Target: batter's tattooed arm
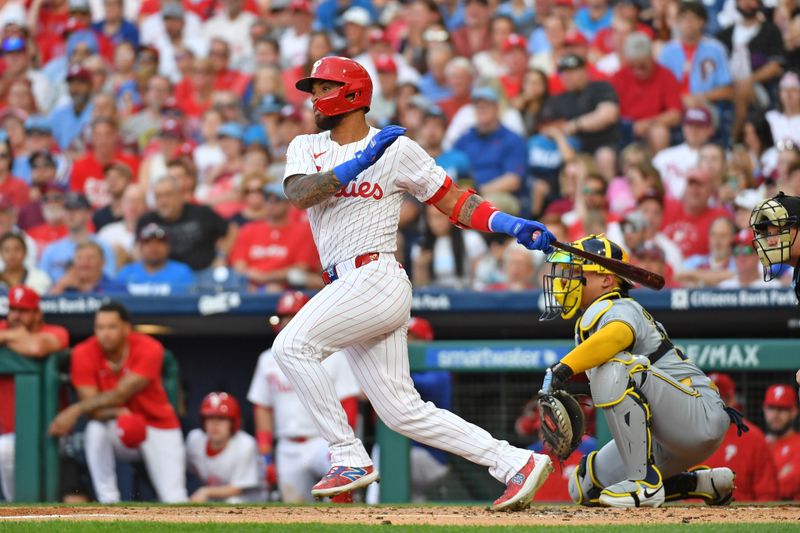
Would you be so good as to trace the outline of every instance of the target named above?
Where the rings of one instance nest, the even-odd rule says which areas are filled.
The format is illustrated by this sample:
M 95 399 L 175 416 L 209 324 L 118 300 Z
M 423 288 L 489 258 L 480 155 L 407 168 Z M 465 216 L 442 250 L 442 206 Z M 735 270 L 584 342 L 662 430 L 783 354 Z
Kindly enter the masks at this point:
M 472 194 L 465 201 L 459 213 L 458 217 L 459 223 L 469 228 L 474 210 L 485 200 L 476 194 Z
M 343 187 L 333 170 L 312 174 L 291 176 L 285 181 L 284 188 L 286 194 L 290 202 L 297 208 L 305 209 L 314 205 L 318 204 L 336 194 Z

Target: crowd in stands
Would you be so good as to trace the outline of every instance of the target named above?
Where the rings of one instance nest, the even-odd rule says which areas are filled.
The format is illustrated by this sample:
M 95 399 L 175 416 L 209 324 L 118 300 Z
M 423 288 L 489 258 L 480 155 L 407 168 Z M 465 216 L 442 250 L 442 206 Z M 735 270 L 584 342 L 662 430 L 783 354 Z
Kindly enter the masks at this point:
M 223 287 L 257 292 L 320 287 L 319 263 L 306 215 L 290 205 L 281 189 L 286 149 L 294 136 L 315 131 L 312 105 L 294 85 L 323 56 L 337 54 L 355 58 L 372 74 L 375 90 L 368 118 L 376 127 L 400 123 L 455 180 L 474 188 L 504 211 L 544 221 L 561 241 L 601 232 L 624 247 L 632 261 L 666 276 L 668 286 L 757 287 L 763 283 L 748 230 L 748 214 L 761 198 L 777 193 L 800 194 L 800 8 L 790 0 L 615 0 L 410 0 L 402 1 L 340 0 L 127 0 L 6 0 L 0 8 L 0 251 L 3 285 L 27 284 L 42 294 L 129 292 L 138 295 L 167 295 Z M 452 228 L 445 218 L 408 197 L 401 214 L 398 253 L 417 286 L 523 291 L 541 284 L 542 254 L 526 253 L 504 239 Z

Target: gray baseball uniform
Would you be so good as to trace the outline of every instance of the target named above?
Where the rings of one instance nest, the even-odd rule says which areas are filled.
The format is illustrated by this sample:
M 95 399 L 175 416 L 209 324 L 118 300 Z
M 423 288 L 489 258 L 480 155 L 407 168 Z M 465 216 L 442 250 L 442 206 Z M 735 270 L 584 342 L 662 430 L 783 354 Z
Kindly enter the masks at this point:
M 725 435 L 731 420 L 719 395 L 705 374 L 672 345 L 664 329 L 639 303 L 614 291 L 598 299 L 583 314 L 576 324 L 576 343 L 580 344 L 605 325 L 617 321 L 627 324 L 634 333 L 634 341 L 627 351 L 620 353 L 607 362 L 587 371 L 593 401 L 603 412 L 613 437 L 594 457 L 589 457 L 589 468 L 577 470 L 570 483 L 570 494 L 577 503 L 587 503 L 591 493 L 627 479 L 645 479 L 648 465 L 653 464 L 660 470 L 665 480 L 703 461 L 715 451 Z

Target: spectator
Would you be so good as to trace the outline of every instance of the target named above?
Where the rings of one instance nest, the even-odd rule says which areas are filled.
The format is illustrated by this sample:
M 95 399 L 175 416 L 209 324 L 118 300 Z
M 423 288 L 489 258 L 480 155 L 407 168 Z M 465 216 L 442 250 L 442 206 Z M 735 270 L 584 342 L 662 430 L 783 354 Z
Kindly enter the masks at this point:
M 526 132 L 534 132 L 540 124 L 540 114 L 549 95 L 548 90 L 548 79 L 546 74 L 540 70 L 534 69 L 529 69 L 524 76 L 520 90 L 516 97 L 512 99 L 510 103 L 521 115 Z
M 448 218 L 433 206 L 427 206 L 425 230 L 419 241 L 412 246 L 411 257 L 413 266 L 412 273 L 415 286 L 423 287 L 432 286 L 443 288 L 465 288 L 471 285 L 474 265 L 487 251 L 487 246 L 480 234 L 472 230 L 463 230 L 453 227 Z
M 762 4 L 761 0 L 735 0 L 738 12 L 741 16 L 734 25 L 720 32 L 717 37 L 727 50 L 729 57 L 729 66 L 733 83 L 733 99 L 735 108 L 735 117 L 732 134 L 734 138 L 738 137 L 751 103 L 763 107 L 768 106 L 776 81 L 780 77 L 785 60 L 785 50 L 780 29 L 769 20 L 765 20 L 761 10 Z
M 784 73 L 779 84 L 779 104 L 778 109 L 773 109 L 766 112 L 765 117 L 769 124 L 772 136 L 776 145 L 780 146 L 790 141 L 794 146 L 800 146 L 800 75 L 792 71 Z
M 240 64 L 253 54 L 252 44 L 251 40 L 243 37 L 250 35 L 250 26 L 258 19 L 254 14 L 244 10 L 245 0 L 223 0 L 222 7 L 216 15 L 204 23 L 203 33 L 207 41 L 212 41 L 211 55 L 213 60 L 215 41 L 227 42 L 232 47 L 230 51 L 230 59 L 235 68 L 239 68 Z
M 341 53 L 347 57 L 355 58 L 366 52 L 368 41 L 368 29 L 372 22 L 372 18 L 369 12 L 364 8 L 357 6 L 352 6 L 345 11 L 341 18 L 341 28 L 344 41 Z
M 632 257 L 633 263 L 649 271 L 657 274 L 661 276 L 665 279 L 665 288 L 674 288 L 678 286 L 675 282 L 672 270 L 666 260 L 665 252 L 653 241 L 645 241 L 633 250 Z
M 446 74 L 447 66 L 454 57 L 452 46 L 446 42 L 429 43 L 426 52 L 426 58 L 427 72 L 423 73 L 418 84 L 418 87 L 422 95 L 431 102 L 438 103 L 451 97 L 452 93 L 447 83 L 447 76 Z
M 45 271 L 54 283 L 60 280 L 73 260 L 76 248 L 80 244 L 87 241 L 98 242 L 96 237 L 88 232 L 88 224 L 90 220 L 91 207 L 85 196 L 78 193 L 69 193 L 64 204 L 66 211 L 65 221 L 68 232 L 66 236 L 50 244 L 44 249 L 40 262 L 40 268 Z M 104 271 L 107 277 L 112 278 L 115 271 L 115 258 L 112 248 L 99 241 L 104 257 Z
M 513 33 L 504 39 L 501 49 L 502 51 L 502 62 L 505 69 L 505 73 L 501 75 L 499 80 L 503 88 L 506 100 L 512 101 L 520 94 L 528 69 L 528 60 L 527 43 L 525 39 L 517 34 Z
M 735 500 L 740 502 L 759 501 L 774 501 L 778 499 L 777 493 L 775 464 L 764 434 L 752 421 L 744 420 L 749 427 L 749 431 L 739 434 L 736 426 L 732 424 L 718 449 L 703 463 L 710 467 L 730 467 L 736 474 L 736 484 L 733 496 Z M 718 390 L 723 401 L 727 405 L 738 409 L 740 405 L 736 398 L 736 391 L 734 382 L 728 374 L 714 372 L 708 375 Z
M 706 107 L 693 107 L 686 110 L 683 117 L 683 125 L 682 130 L 685 141 L 681 144 L 664 149 L 657 153 L 653 159 L 653 165 L 659 172 L 667 194 L 674 198 L 679 198 L 685 193 L 687 172 L 698 165 L 700 148 L 709 141 L 714 132 L 711 113 Z
M 44 222 L 42 208 L 44 195 L 50 190 L 58 190 L 63 193 L 64 187 L 56 182 L 56 163 L 51 153 L 44 150 L 33 153 L 30 158 L 30 164 L 32 171 L 32 180 L 30 192 L 30 201 L 19 210 L 17 222 L 21 229 L 26 230 Z
M 138 182 L 148 194 L 148 198 L 152 198 L 153 188 L 159 179 L 167 173 L 167 163 L 177 156 L 184 140 L 183 130 L 180 123 L 172 118 L 168 118 L 163 121 L 157 135 L 151 144 L 153 149 L 143 160 L 138 173 Z
M 198 476 L 203 485 L 191 495 L 190 501 L 195 502 L 221 501 L 233 503 L 264 501 L 264 479 L 260 475 L 258 446 L 254 438 L 240 429 L 241 423 L 241 410 L 235 397 L 224 392 L 212 392 L 203 399 L 200 409 L 201 427 L 193 430 L 186 436 L 187 463 L 188 469 Z
M 653 241 L 664 251 L 666 259 L 673 271 L 677 272 L 682 269 L 683 261 L 683 253 L 677 244 L 661 231 L 664 219 L 664 196 L 654 191 L 649 191 L 638 199 L 637 208 L 648 219 L 648 224 L 644 231 L 644 237 L 646 241 Z
M 588 0 L 586 5 L 577 11 L 574 18 L 576 28 L 590 41 L 594 39 L 598 32 L 611 26 L 613 14 L 606 0 Z
M 777 483 L 777 495 L 779 500 L 795 500 L 800 499 L 800 477 L 798 473 L 800 469 L 800 436 L 794 428 L 798 412 L 796 387 L 792 385 L 775 384 L 770 386 L 766 391 L 763 403 L 763 411 L 765 422 L 766 437 L 774 459 L 777 476 L 773 479 L 773 483 Z
M 731 206 L 733 199 L 738 192 L 738 180 L 731 180 L 727 174 L 727 153 L 725 149 L 722 145 L 713 142 L 709 142 L 701 146 L 698 155 L 698 162 L 697 166 L 709 173 L 713 187 L 717 190 L 717 198 L 720 204 L 726 207 Z
M 123 0 L 103 0 L 103 12 L 104 16 L 103 20 L 96 22 L 92 25 L 93 30 L 99 34 L 104 35 L 115 47 L 122 42 L 127 42 L 138 49 L 139 43 L 139 30 L 135 24 L 125 19 L 123 9 Z
M 27 204 L 29 199 L 29 192 L 28 187 L 25 182 L 12 175 L 11 172 L 13 161 L 13 154 L 11 144 L 7 138 L 0 141 L 0 201 L 8 202 L 18 208 L 20 208 Z
M 125 121 L 122 130 L 122 136 L 126 143 L 135 144 L 141 148 L 145 147 L 151 135 L 161 128 L 163 117 L 163 111 L 171 94 L 172 86 L 168 78 L 161 76 L 151 76 L 146 84 L 146 92 L 144 96 L 144 107 Z
M 256 172 L 252 172 L 244 175 L 241 183 L 240 191 L 243 208 L 230 219 L 231 222 L 236 224 L 240 228 L 252 222 L 258 221 L 266 218 L 269 208 L 268 202 L 263 192 L 263 188 L 272 180 L 268 175 Z
M 95 242 L 86 241 L 77 245 L 72 262 L 62 277 L 56 281 L 50 289 L 50 294 L 58 295 L 68 293 L 112 293 L 124 291 L 124 286 L 108 277 L 104 272 L 104 248 Z
M 450 122 L 460 109 L 471 102 L 471 95 L 473 82 L 475 75 L 474 69 L 470 61 L 462 57 L 455 57 L 447 65 L 444 72 L 448 89 L 450 96 L 440 101 L 438 105 L 443 111 Z
M 65 191 L 59 187 L 55 186 L 50 188 L 45 192 L 41 202 L 41 223 L 35 225 L 35 219 L 32 226 L 26 230 L 28 236 L 32 239 L 36 248 L 43 251 L 50 244 L 64 237 L 69 233 L 65 223 L 66 213 L 64 206 L 65 202 Z M 37 266 L 38 254 L 34 254 L 32 266 Z M 29 242 L 28 251 L 31 256 L 31 247 Z
M 464 4 L 464 25 L 451 33 L 451 37 L 456 55 L 471 59 L 477 52 L 488 50 L 491 45 L 490 25 L 491 21 L 491 16 L 488 0 L 467 0 Z
M 186 203 L 197 203 L 196 199 L 194 195 L 197 184 L 196 168 L 190 159 L 186 157 L 181 157 L 170 161 L 167 166 L 167 175 L 175 179 L 179 186 L 180 192 L 183 199 Z
M 0 345 L 13 351 L 22 356 L 41 360 L 54 352 L 69 348 L 69 334 L 62 326 L 45 324 L 39 303 L 40 297 L 33 289 L 23 286 L 13 286 L 8 291 L 8 314 L 5 320 L 0 321 Z M 13 502 L 15 498 L 15 381 L 13 375 L 0 375 L 0 463 L 3 467 L 0 471 L 0 487 L 7 501 Z M 29 447 L 32 443 L 20 443 Z
M 249 76 L 231 67 L 231 46 L 228 41 L 219 38 L 211 39 L 208 55 L 214 72 L 214 91 L 226 91 L 234 93 L 237 97 L 241 97 L 244 93 L 250 81 Z M 228 0 L 235 2 L 241 1 L 239 0 Z M 236 105 L 241 105 L 238 101 Z
M 399 87 L 397 82 L 398 78 L 398 68 L 393 58 L 389 55 L 383 55 L 378 57 L 375 61 L 375 67 L 378 77 L 378 85 L 381 91 L 373 97 L 368 115 L 368 119 L 380 128 L 386 126 L 396 114 L 396 103 Z
M 262 190 L 267 206 L 264 218 L 246 225 L 238 232 L 230 257 L 230 261 L 235 270 L 247 278 L 251 290 L 281 291 L 291 287 L 307 288 L 319 286 L 315 276 L 309 274 L 317 269 L 319 262 L 310 228 L 306 222 L 293 222 L 290 218 L 290 205 L 283 191 L 282 183 L 274 183 L 263 186 Z
M 734 240 L 736 236 L 736 229 L 732 220 L 726 217 L 722 217 L 713 221 L 709 229 L 709 255 L 694 255 L 687 259 L 677 277 L 683 286 L 694 287 L 718 286 L 721 282 L 735 277 L 737 264 L 734 255 Z
M 211 266 L 224 266 L 233 235 L 232 229 L 225 220 L 208 207 L 186 203 L 180 184 L 172 177 L 167 176 L 155 185 L 155 211 L 148 212 L 140 218 L 137 231 L 153 221 L 164 228 L 168 233 L 171 249 L 170 258 L 187 264 L 196 272 L 203 270 Z
M 449 35 L 445 29 L 443 20 L 438 3 L 433 0 L 415 0 L 408 5 L 405 20 L 406 26 L 405 35 L 400 44 L 404 60 L 408 61 L 414 68 L 422 71 L 426 69 L 426 56 L 430 45 L 448 41 Z M 383 32 L 383 39 L 377 40 L 378 33 L 370 32 L 370 40 L 381 41 L 391 49 L 392 42 L 390 37 L 391 29 Z M 413 81 L 409 79 L 403 78 L 403 81 Z
M 169 259 L 170 247 L 167 231 L 156 223 L 150 223 L 140 229 L 138 236 L 138 247 L 141 260 L 132 263 L 123 267 L 118 274 L 118 281 L 126 285 L 128 293 L 138 296 L 166 296 L 186 293 L 193 289 L 195 284 L 195 274 L 188 265 Z
M 639 162 L 623 164 L 623 175 L 614 179 L 609 183 L 607 197 L 611 211 L 616 214 L 623 214 L 636 206 L 638 200 L 652 190 L 663 197 L 664 191 L 659 172 L 651 164 L 649 160 Z M 632 143 L 628 148 L 636 146 Z M 625 157 L 624 150 L 621 157 Z
M 16 153 L 12 173 L 27 183 L 32 184 L 33 176 L 31 157 L 35 152 L 46 152 L 54 161 L 57 169 L 55 181 L 66 187 L 69 182 L 72 162 L 63 154 L 58 153 L 58 148 L 52 135 L 52 126 L 50 120 L 43 116 L 29 116 L 25 122 L 25 137 L 26 141 L 24 149 L 21 153 Z
M 292 0 L 287 7 L 290 13 L 289 20 L 289 27 L 282 32 L 279 43 L 281 66 L 288 69 L 303 65 L 307 56 L 314 16 L 312 5 L 308 0 Z
M 91 73 L 85 68 L 75 63 L 68 70 L 66 78 L 69 92 L 70 102 L 55 108 L 50 117 L 54 136 L 61 150 L 66 150 L 88 125 L 91 119 L 93 111 L 93 105 L 91 101 Z
M 720 282 L 719 288 L 768 288 L 769 284 L 764 280 L 762 267 L 752 242 L 752 237 L 748 231 L 746 234 L 740 236 L 734 241 L 733 252 L 736 268 L 736 275 Z
M 181 1 L 167 0 L 161 3 L 161 9 L 143 17 L 139 27 L 140 31 L 140 40 L 142 44 L 158 48 L 160 44 L 170 41 L 175 42 L 182 29 L 182 35 L 195 39 L 199 42 L 206 43 L 207 39 L 203 31 L 203 20 L 191 9 L 197 4 L 189 4 L 190 11 L 186 12 Z
M 533 290 L 539 286 L 534 278 L 536 270 L 536 256 L 524 247 L 513 242 L 506 246 L 502 256 L 502 272 L 504 281 L 487 286 L 484 290 L 491 291 L 507 291 L 516 292 Z
M 719 217 L 731 217 L 727 211 L 718 207 L 709 207 L 710 201 L 714 194 L 710 176 L 705 170 L 695 168 L 688 171 L 686 188 L 680 201 L 671 201 L 666 204 L 662 229 L 666 235 L 678 245 L 686 258 L 695 255 L 707 255 L 709 251 L 709 244 L 708 237 L 711 224 Z
M 417 140 L 429 155 L 434 158 L 436 164 L 444 168 L 448 176 L 456 181 L 471 179 L 472 175 L 471 163 L 467 154 L 457 148 L 447 149 L 443 148 L 447 120 L 442 110 L 435 106 L 429 106 L 425 111 L 421 131 Z
M 139 218 L 147 211 L 146 194 L 140 184 L 130 184 L 125 187 L 120 203 L 120 220 L 105 225 L 98 233 L 99 240 L 110 246 L 114 251 L 117 262 L 116 267 L 118 269 L 133 261 L 136 230 Z
M 135 155 L 123 151 L 117 123 L 107 119 L 96 119 L 91 126 L 91 149 L 81 158 L 75 161 L 70 182 L 71 190 L 85 195 L 94 209 L 105 207 L 111 200 L 105 176 L 106 168 L 113 163 L 129 166 L 130 171 L 134 174 L 138 171 L 139 161 Z
M 50 425 L 50 435 L 68 435 L 83 413 L 94 415 L 86 425 L 85 438 L 86 455 L 95 493 L 100 503 L 114 503 L 120 500 L 115 467 L 116 458 L 127 460 L 141 456 L 160 501 L 167 503 L 187 502 L 188 498 L 185 485 L 185 449 L 178 419 L 162 385 L 163 346 L 154 338 L 132 331 L 128 310 L 116 302 L 102 305 L 95 315 L 94 335 L 76 346 L 72 351 L 71 368 L 71 381 L 77 392 L 79 400 L 60 412 Z M 138 454 L 120 443 L 132 443 Z
M 570 242 L 577 240 L 585 235 L 605 233 L 609 239 L 617 243 L 624 241 L 622 231 L 618 222 L 619 218 L 609 212 L 609 204 L 607 198 L 607 183 L 602 177 L 596 174 L 588 174 L 578 184 L 575 199 L 575 207 L 572 213 L 573 217 L 565 217 L 565 222 L 571 218 L 574 220 L 568 224 Z M 599 224 L 601 228 L 596 228 L 593 224 Z
M 208 43 L 200 33 L 191 32 L 192 22 L 197 18 L 191 13 L 187 14 L 180 2 L 165 2 L 160 13 L 163 20 L 163 31 L 158 38 L 149 43 L 159 51 L 159 73 L 174 83 L 180 82 L 182 78 L 179 66 L 180 55 L 187 52 L 194 57 L 204 57 L 208 50 Z
M 41 295 L 46 293 L 52 282 L 46 273 L 34 267 L 26 266 L 28 253 L 26 237 L 17 232 L 7 232 L 0 237 L 0 258 L 3 266 L 0 272 L 0 287 L 9 288 L 18 285 L 26 285 Z
M 564 134 L 574 136 L 579 139 L 582 151 L 592 154 L 602 147 L 616 147 L 618 140 L 617 122 L 619 117 L 619 107 L 617 97 L 612 86 L 605 81 L 590 81 L 584 58 L 570 53 L 559 60 L 558 69 L 566 90 L 564 93 L 551 97 L 546 103 L 543 113 L 551 120 L 561 120 L 560 128 Z
M 715 39 L 702 35 L 708 18 L 704 3 L 691 0 L 681 0 L 678 10 L 678 38 L 662 46 L 658 57 L 659 62 L 671 71 L 680 84 L 682 100 L 684 108 L 692 108 L 729 101 L 732 97 L 732 81 L 727 61 L 727 55 L 723 46 Z
M 122 220 L 123 216 L 122 201 L 123 195 L 126 189 L 133 180 L 133 176 L 131 168 L 125 163 L 115 161 L 105 165 L 103 170 L 105 183 L 109 200 L 108 204 L 94 212 L 92 216 L 92 221 L 95 231 L 99 232 L 106 226 Z
M 493 192 L 501 192 L 515 194 L 521 190 L 526 172 L 527 151 L 524 139 L 500 123 L 498 96 L 494 89 L 484 87 L 473 91 L 472 99 L 474 103 L 476 124 L 457 140 L 454 147 L 467 155 L 470 160 L 470 164 L 477 189 L 483 194 Z
M 4 101 L 7 97 L 11 83 L 22 80 L 28 80 L 36 102 L 36 106 L 42 113 L 49 113 L 54 103 L 54 96 L 51 85 L 46 76 L 40 71 L 32 68 L 31 57 L 28 47 L 28 43 L 25 38 L 14 36 L 5 36 L 0 44 L 5 69 L 3 73 L 2 96 Z
M 741 140 L 753 167 L 751 175 L 759 180 L 769 175 L 774 171 L 777 164 L 778 154 L 769 124 L 763 114 L 754 112 L 747 117 L 743 125 Z M 798 79 L 798 89 L 800 89 L 800 79 Z M 768 110 L 767 115 L 772 112 Z
M 624 144 L 633 139 L 645 141 L 656 150 L 665 148 L 669 143 L 669 130 L 677 126 L 681 119 L 681 104 L 677 80 L 671 72 L 654 61 L 651 40 L 643 33 L 637 32 L 628 36 L 625 40 L 623 51 L 625 65 L 612 77 L 611 82 L 619 98 L 620 115 L 622 123 Z
M 233 122 L 229 122 L 222 125 L 217 132 L 220 147 L 224 157 L 223 162 L 209 169 L 203 177 L 203 182 L 197 190 L 197 197 L 201 202 L 211 205 L 221 216 L 226 217 L 232 216 L 239 207 L 238 202 L 239 197 L 238 188 L 244 161 L 244 130 L 240 124 Z M 278 139 L 272 139 L 274 144 L 278 145 Z
M 514 31 L 514 25 L 512 20 L 508 17 L 496 14 L 490 18 L 489 32 L 490 30 L 490 45 L 488 49 L 475 52 L 471 58 L 472 62 L 476 69 L 479 78 L 484 79 L 496 79 L 503 75 L 506 71 L 506 67 L 503 62 L 503 45 L 506 40 Z

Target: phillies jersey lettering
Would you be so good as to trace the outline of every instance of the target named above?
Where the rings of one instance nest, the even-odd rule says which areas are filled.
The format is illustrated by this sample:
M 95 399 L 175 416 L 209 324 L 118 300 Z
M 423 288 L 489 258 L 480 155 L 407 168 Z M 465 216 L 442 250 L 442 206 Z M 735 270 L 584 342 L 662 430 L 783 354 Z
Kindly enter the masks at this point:
M 368 252 L 393 254 L 396 249 L 396 232 L 404 193 L 410 193 L 422 202 L 431 198 L 445 182 L 446 174 L 418 144 L 407 137 L 401 135 L 386 151 L 378 161 L 332 197 L 306 210 L 323 267 L 329 267 Z M 287 162 L 284 179 L 297 175 L 305 175 L 331 170 L 336 166 L 353 158 L 356 152 L 365 148 L 372 138 L 379 130 L 371 127 L 368 135 L 355 143 L 340 145 L 331 139 L 329 131 L 311 135 L 301 135 L 292 140 L 287 150 Z

